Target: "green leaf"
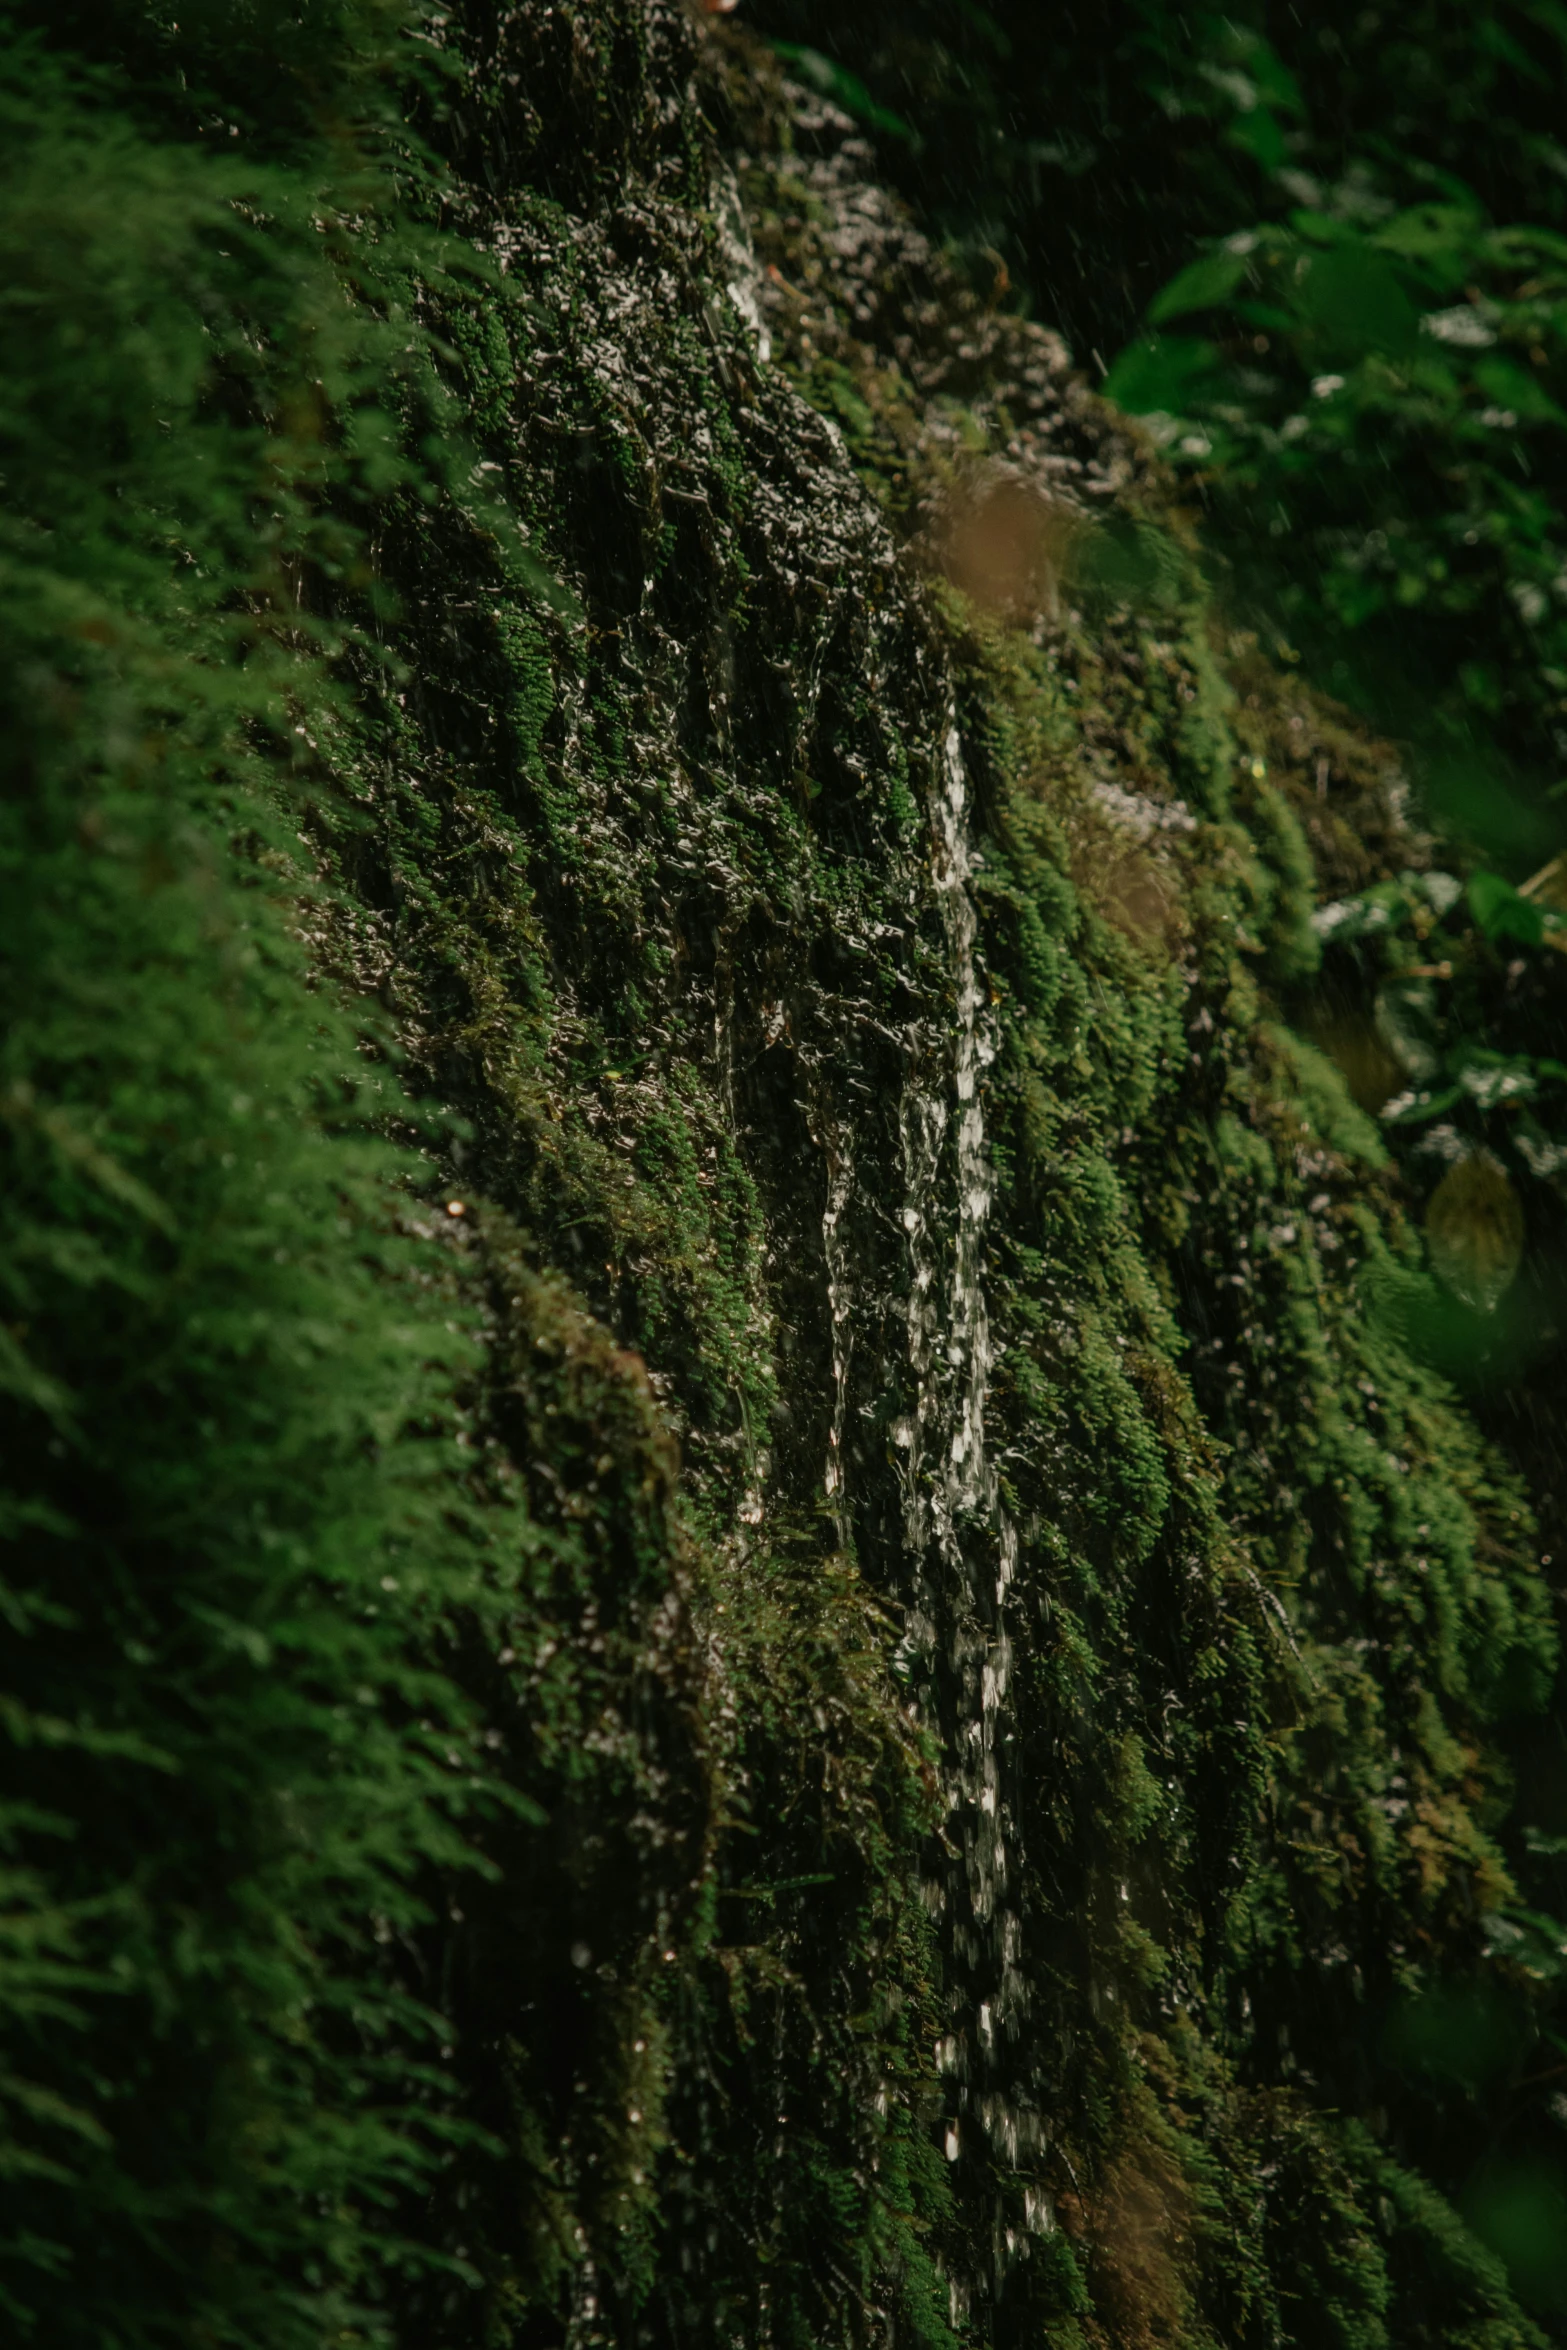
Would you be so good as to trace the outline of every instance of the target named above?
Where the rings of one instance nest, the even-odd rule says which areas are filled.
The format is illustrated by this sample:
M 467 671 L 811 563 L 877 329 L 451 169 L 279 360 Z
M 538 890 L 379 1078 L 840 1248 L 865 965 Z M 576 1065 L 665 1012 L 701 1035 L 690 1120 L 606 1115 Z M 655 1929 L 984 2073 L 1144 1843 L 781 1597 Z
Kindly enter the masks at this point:
M 1467 894 L 1469 906 L 1475 920 L 1488 939 L 1510 938 L 1529 945 L 1540 945 L 1545 934 L 1545 919 L 1542 909 L 1527 899 L 1511 884 L 1498 875 L 1483 871 L 1470 878 Z
M 1223 249 L 1203 256 L 1188 265 L 1156 295 L 1146 312 L 1150 323 L 1156 326 L 1173 318 L 1225 304 L 1248 272 L 1247 254 Z
M 1474 212 L 1462 206 L 1431 203 L 1410 208 L 1379 229 L 1371 241 L 1381 250 L 1420 264 L 1421 275 L 1433 289 L 1445 295 L 1455 292 L 1472 275 L 1475 261 L 1475 244 L 1484 224 Z
M 1522 1210 L 1503 1167 L 1489 1151 L 1473 1151 L 1448 1169 L 1428 1204 L 1425 1221 L 1427 1242 L 1434 1270 L 1447 1288 L 1478 1312 L 1492 1313 L 1516 1277 L 1523 1256 L 1525 1227 Z
M 793 66 L 798 75 L 862 125 L 914 146 L 918 144 L 916 133 L 903 118 L 882 104 L 857 76 L 811 47 L 780 40 L 771 43 L 776 54 Z
M 1211 378 L 1219 358 L 1214 344 L 1196 337 L 1167 337 L 1154 334 L 1139 339 L 1121 352 L 1101 386 L 1102 395 L 1130 414 L 1143 415 L 1157 413 L 1182 414 L 1190 405 L 1194 392 Z
M 1290 225 L 1299 235 L 1324 248 L 1336 247 L 1353 237 L 1354 231 L 1345 223 L 1312 208 L 1297 208 L 1289 214 Z
M 1383 1124 L 1401 1127 L 1423 1123 L 1444 1114 L 1463 1098 L 1461 1087 L 1451 1086 L 1434 1090 L 1428 1088 L 1411 1090 L 1395 1097 L 1384 1106 L 1380 1114 Z
M 1391 264 L 1363 243 L 1342 243 L 1331 250 L 1308 256 L 1292 290 L 1301 312 L 1326 345 L 1342 356 L 1362 357 L 1370 352 L 1396 356 L 1414 347 L 1419 329 L 1419 314 Z
M 1236 116 L 1225 134 L 1226 143 L 1250 155 L 1263 171 L 1271 173 L 1279 170 L 1285 163 L 1288 151 L 1282 129 L 1273 113 L 1266 106 L 1259 105 Z
M 1479 360 L 1474 369 L 1474 381 L 1492 402 L 1515 413 L 1520 419 L 1538 422 L 1567 422 L 1567 416 L 1530 371 L 1504 356 L 1490 354 Z

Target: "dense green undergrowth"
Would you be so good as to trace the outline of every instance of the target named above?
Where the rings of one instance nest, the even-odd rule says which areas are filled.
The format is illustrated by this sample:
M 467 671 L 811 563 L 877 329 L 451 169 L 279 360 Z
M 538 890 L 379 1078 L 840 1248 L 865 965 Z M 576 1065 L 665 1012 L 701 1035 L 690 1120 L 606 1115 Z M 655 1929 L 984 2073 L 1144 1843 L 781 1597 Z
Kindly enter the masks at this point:
M 6 2325 L 49 2344 L 587 2344 L 1536 2345 L 1560 2311 L 1540 2100 L 1556 1933 L 1517 1893 L 1507 1740 L 1547 1702 L 1555 1644 L 1525 1483 L 1466 1418 L 1420 1337 L 1443 1299 L 1376 1127 L 1292 1021 L 1325 953 L 1314 915 L 1401 874 L 1410 937 L 1443 911 L 1386 752 L 1217 620 L 1166 474 L 1073 375 L 1055 338 L 1001 310 L 876 187 L 852 123 L 753 44 L 639 0 L 576 6 L 12 14 L 4 28 L 4 859 L 4 2111 Z
M 6 2330 L 16 2339 L 318 2341 L 353 2327 L 409 2251 L 393 2214 L 455 2130 L 436 2001 L 380 1958 L 430 1914 L 422 1875 L 475 1864 L 464 1820 L 500 1792 L 440 1650 L 460 1609 L 480 1608 L 483 1535 L 469 1524 L 454 1389 L 475 1363 L 476 1300 L 416 1218 L 425 1162 L 389 1135 L 416 1118 L 382 1043 L 367 1061 L 353 1010 L 310 987 L 297 837 L 304 738 L 341 720 L 328 631 L 299 609 L 290 581 L 358 561 L 358 532 L 325 501 L 321 418 L 374 417 L 365 390 L 396 399 L 405 339 L 352 302 L 327 244 L 325 178 L 151 138 L 11 26 L 5 63 L 5 958 L 6 1810 Z M 377 472 L 347 452 L 330 470 L 368 496 Z

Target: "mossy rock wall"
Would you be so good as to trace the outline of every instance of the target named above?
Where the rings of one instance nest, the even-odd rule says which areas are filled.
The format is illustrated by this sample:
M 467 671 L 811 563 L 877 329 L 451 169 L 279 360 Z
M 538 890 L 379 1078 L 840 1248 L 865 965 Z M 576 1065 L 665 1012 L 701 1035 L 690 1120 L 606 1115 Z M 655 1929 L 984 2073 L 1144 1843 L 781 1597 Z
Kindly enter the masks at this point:
M 1413 858 L 1390 760 L 1220 624 L 1153 456 L 1074 375 L 1062 345 L 936 254 L 873 179 L 852 125 L 754 44 L 654 0 L 456 11 L 422 123 L 451 164 L 441 227 L 484 265 L 414 289 L 484 502 L 387 490 L 372 521 L 384 616 L 340 657 L 349 692 L 302 779 L 313 985 L 373 1035 L 419 1158 L 399 1212 L 410 1326 L 470 1332 L 424 1428 L 439 1443 L 432 1512 L 470 1563 L 418 1637 L 499 1797 L 409 1865 L 420 1899 L 348 1965 L 443 2020 L 425 2101 L 456 2133 L 444 2160 L 388 2192 L 404 2252 L 330 2338 L 455 2345 L 635 2344 L 1522 2345 L 1544 2339 L 1450 2201 L 1463 2169 L 1441 2104 L 1389 2055 L 1389 2020 L 1422 1988 L 1475 1976 L 1512 1889 L 1495 1835 L 1508 1795 L 1494 1725 L 1544 1698 L 1554 1653 L 1524 1494 L 1403 1338 L 1428 1279 L 1373 1128 L 1283 1010 L 1315 955 L 1315 896 Z

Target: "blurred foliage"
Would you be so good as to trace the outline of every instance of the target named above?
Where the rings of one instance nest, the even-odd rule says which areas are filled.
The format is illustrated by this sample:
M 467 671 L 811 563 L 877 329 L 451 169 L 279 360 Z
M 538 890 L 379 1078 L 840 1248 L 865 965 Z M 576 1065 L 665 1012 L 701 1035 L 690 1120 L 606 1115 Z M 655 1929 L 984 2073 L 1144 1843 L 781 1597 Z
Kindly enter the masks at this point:
M 1554 0 L 1512 0 L 1478 13 L 1444 0 L 1385 5 L 1336 0 L 1308 11 L 1279 0 L 1246 0 L 1225 11 L 1138 0 L 1109 12 L 1062 0 L 1036 10 L 1013 0 L 879 0 L 847 12 L 817 0 L 759 0 L 746 13 L 770 35 L 816 50 L 824 70 L 852 75 L 834 94 L 853 113 L 853 87 L 899 117 L 900 133 L 879 148 L 880 165 L 959 249 L 992 248 L 1037 313 L 1062 328 L 1085 361 L 1096 347 L 1108 360 L 1134 335 L 1157 292 L 1202 243 L 1311 199 L 1309 187 L 1380 172 L 1395 203 L 1429 198 L 1454 177 L 1489 218 L 1567 229 L 1567 163 L 1557 98 L 1567 19 Z
M 461 1616 L 485 1611 L 483 1514 L 465 1505 L 458 1391 L 476 1363 L 476 1297 L 417 1213 L 433 1131 L 404 1094 L 378 1022 L 309 989 L 306 939 L 323 914 L 298 838 L 318 750 L 345 722 L 322 586 L 365 574 L 356 510 L 424 471 L 399 448 L 386 403 L 432 418 L 439 386 L 395 292 L 409 240 L 346 266 L 344 213 L 387 204 L 392 175 L 351 122 L 363 59 L 335 56 L 346 127 L 286 174 L 263 155 L 158 143 L 113 105 L 119 82 L 60 61 L 11 17 L 0 30 L 0 467 L 0 707 L 3 711 L 0 1117 L 0 1514 L 5 1540 L 0 2081 L 0 2323 L 10 2340 L 143 2346 L 183 2337 L 255 2346 L 374 2336 L 389 2277 L 453 2263 L 412 2243 L 400 2214 L 474 2132 L 454 2111 L 439 2002 L 394 1957 L 429 1922 L 437 1877 L 478 1872 L 472 1820 L 517 1808 L 486 1759 L 473 1706 L 435 1660 Z
M 1543 229 L 1494 229 L 1471 204 L 1450 199 L 1397 208 L 1377 198 L 1370 173 L 1323 192 L 1320 204 L 1235 233 L 1177 275 L 1150 307 L 1153 330 L 1119 357 L 1105 389 L 1145 418 L 1177 467 L 1201 480 L 1217 542 L 1237 568 L 1236 591 L 1264 593 L 1281 629 L 1332 684 L 1416 747 L 1434 814 L 1496 858 L 1540 862 L 1558 843 L 1560 820 L 1550 805 L 1567 753 L 1567 548 L 1561 513 L 1566 472 L 1567 243 Z

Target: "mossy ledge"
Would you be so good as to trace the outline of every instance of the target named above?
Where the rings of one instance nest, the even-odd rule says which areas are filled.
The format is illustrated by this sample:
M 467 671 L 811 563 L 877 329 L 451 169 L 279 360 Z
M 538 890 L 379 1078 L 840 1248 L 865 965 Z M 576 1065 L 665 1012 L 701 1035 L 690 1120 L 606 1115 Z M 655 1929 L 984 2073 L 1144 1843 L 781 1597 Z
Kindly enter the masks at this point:
M 18 1665 L 7 1677 L 8 2323 L 49 2344 L 860 2345 L 1518 2350 L 1546 2339 L 1456 2205 L 1463 2124 L 1389 2034 L 1420 1992 L 1489 1980 L 1520 1999 L 1500 1728 L 1550 1689 L 1553 1623 L 1523 1488 L 1404 1341 L 1429 1280 L 1372 1126 L 1287 1016 L 1315 958 L 1315 897 L 1419 860 L 1390 757 L 1221 624 L 1154 456 L 1074 375 L 1063 347 L 938 255 L 875 181 L 852 126 L 754 43 L 657 0 L 469 1 L 423 26 L 408 82 L 377 10 L 320 12 L 268 172 L 377 122 L 406 219 L 352 189 L 309 263 L 377 324 L 339 369 L 355 472 L 317 475 L 314 357 L 267 415 L 300 509 L 196 662 L 187 522 L 93 591 L 60 590 L 7 686 L 28 747 L 5 850 L 36 890 L 8 953 L 7 1607 Z M 101 84 L 62 83 L 52 136 L 102 144 L 102 188 L 273 210 L 223 160 L 256 139 L 245 54 L 127 7 L 104 51 L 136 105 L 108 132 Z

